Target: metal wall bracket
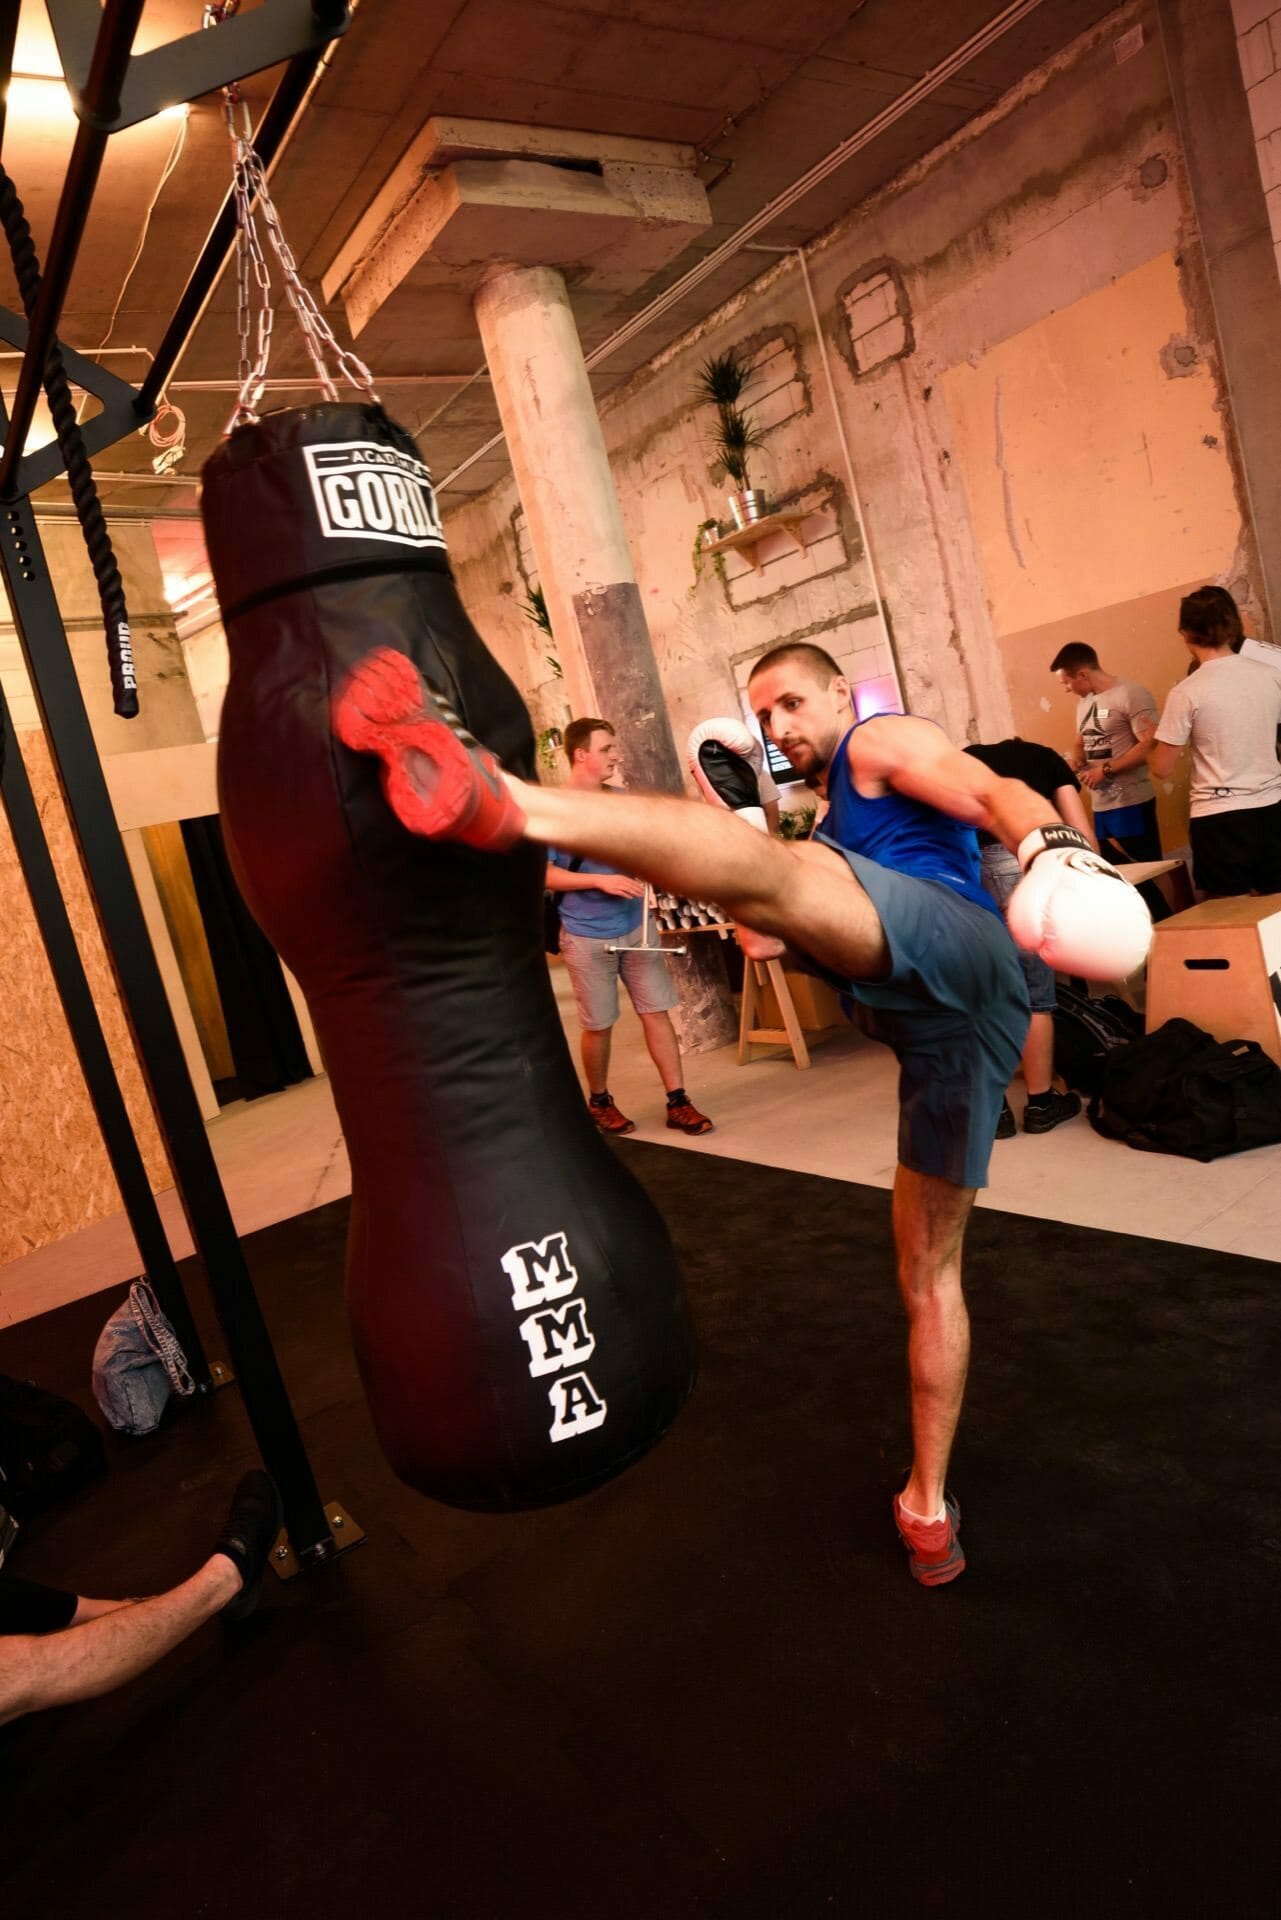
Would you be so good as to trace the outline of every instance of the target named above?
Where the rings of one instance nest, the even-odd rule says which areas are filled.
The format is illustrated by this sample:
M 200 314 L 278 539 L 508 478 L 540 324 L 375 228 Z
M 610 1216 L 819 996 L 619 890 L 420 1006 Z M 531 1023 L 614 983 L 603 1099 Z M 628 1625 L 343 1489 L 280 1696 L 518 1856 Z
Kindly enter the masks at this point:
M 45 0 L 64 74 L 81 120 L 101 132 L 112 133 L 152 117 L 166 108 L 188 101 L 321 46 L 345 33 L 351 18 L 346 0 L 265 0 L 253 10 L 230 17 L 212 30 L 199 30 L 129 58 L 117 101 L 104 103 L 116 108 L 111 116 L 84 111 L 82 99 L 102 18 L 101 0 Z
M 290 1541 L 288 1533 L 282 1529 L 269 1556 L 269 1563 L 274 1573 L 283 1581 L 288 1581 L 307 1571 L 320 1559 L 329 1559 L 362 1543 L 366 1537 L 364 1532 L 339 1503 L 325 1502 L 324 1515 L 330 1531 L 330 1546 L 328 1552 L 318 1553 L 313 1550 L 300 1561 Z
M 137 390 L 109 370 L 75 352 L 59 340 L 58 347 L 69 382 L 103 403 L 101 412 L 81 424 L 81 435 L 89 456 L 99 453 L 143 426 L 154 416 L 155 405 L 144 402 Z M 15 475 L 14 492 L 28 495 L 66 472 L 60 445 L 55 441 L 22 458 Z M 26 319 L 0 306 L 0 339 L 24 352 L 29 338 Z

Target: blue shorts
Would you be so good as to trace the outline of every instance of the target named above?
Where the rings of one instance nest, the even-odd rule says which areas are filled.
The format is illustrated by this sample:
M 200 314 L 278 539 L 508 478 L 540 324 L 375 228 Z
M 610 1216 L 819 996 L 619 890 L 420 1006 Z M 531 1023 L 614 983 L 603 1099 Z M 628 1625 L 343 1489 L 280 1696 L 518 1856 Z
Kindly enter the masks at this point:
M 820 833 L 813 836 L 843 855 L 878 913 L 890 953 L 891 973 L 882 980 L 841 982 L 845 993 L 859 1004 L 861 1026 L 893 1049 L 900 1064 L 899 1162 L 911 1170 L 969 1188 L 986 1186 L 991 1150 L 1005 1092 L 1019 1064 L 1029 1027 L 1029 1003 L 1017 949 L 999 915 L 970 901 L 945 884 L 898 873 L 836 845 Z
M 983 847 L 981 854 L 981 875 L 984 886 L 991 894 L 1005 914 L 1011 894 L 1022 876 L 1016 857 L 1002 845 Z M 1016 948 L 1028 993 L 1031 1012 L 1053 1012 L 1057 1004 L 1056 978 L 1053 969 L 1038 955 L 1023 949 Z

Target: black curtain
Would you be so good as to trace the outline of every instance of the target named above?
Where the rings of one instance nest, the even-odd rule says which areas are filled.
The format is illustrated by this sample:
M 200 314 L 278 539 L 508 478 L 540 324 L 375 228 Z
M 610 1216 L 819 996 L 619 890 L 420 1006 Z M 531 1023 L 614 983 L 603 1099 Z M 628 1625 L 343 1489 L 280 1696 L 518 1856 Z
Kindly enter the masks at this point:
M 217 815 L 181 821 L 182 834 L 208 942 L 241 1098 L 254 1099 L 312 1076 L 296 1014 L 277 955 L 250 915 L 232 876 Z

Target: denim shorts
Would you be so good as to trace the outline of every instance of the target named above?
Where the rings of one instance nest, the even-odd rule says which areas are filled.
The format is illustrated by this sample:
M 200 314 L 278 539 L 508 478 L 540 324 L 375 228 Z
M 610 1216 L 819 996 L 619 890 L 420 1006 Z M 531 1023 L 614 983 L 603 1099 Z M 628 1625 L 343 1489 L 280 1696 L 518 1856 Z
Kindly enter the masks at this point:
M 1005 914 L 1010 896 L 1022 876 L 1017 857 L 1000 844 L 983 848 L 981 856 L 981 872 L 983 884 Z M 1052 968 L 1037 955 L 1022 949 L 1017 949 L 1032 1012 L 1053 1012 L 1057 1003 L 1055 976 Z
M 640 949 L 641 931 L 639 927 L 615 940 L 593 938 L 571 933 L 562 924 L 560 952 L 570 976 L 581 1026 L 590 1031 L 610 1029 L 619 1017 L 618 986 L 620 975 L 637 1014 L 653 1014 L 671 1010 L 679 1001 L 665 952 Z
M 990 1154 L 1005 1092 L 1019 1064 L 1029 1025 L 1028 998 L 1017 950 L 999 915 L 970 901 L 945 884 L 898 873 L 839 846 L 818 832 L 814 837 L 843 855 L 878 913 L 890 953 L 891 971 L 884 980 L 840 982 L 845 993 L 859 1005 L 859 1023 L 869 1035 L 890 1045 L 900 1063 L 898 1161 L 911 1170 L 969 1188 L 986 1186 Z

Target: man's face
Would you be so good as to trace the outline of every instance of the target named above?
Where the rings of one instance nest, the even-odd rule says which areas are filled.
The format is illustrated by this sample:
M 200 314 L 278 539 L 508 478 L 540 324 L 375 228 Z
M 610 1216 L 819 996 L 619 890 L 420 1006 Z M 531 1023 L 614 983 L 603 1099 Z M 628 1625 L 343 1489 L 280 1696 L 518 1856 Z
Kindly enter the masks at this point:
M 592 780 L 604 784 L 614 777 L 619 768 L 620 756 L 615 736 L 604 729 L 594 729 L 584 747 L 579 750 L 576 756 L 576 769 Z
M 1083 697 L 1091 691 L 1087 667 L 1070 671 L 1065 669 L 1058 670 L 1057 678 L 1064 691 L 1077 697 Z
M 851 723 L 849 684 L 844 677 L 835 677 L 825 688 L 811 666 L 804 659 L 787 659 L 752 676 L 749 682 L 749 699 L 764 736 L 775 744 L 802 779 L 812 779 L 825 771 L 844 732 Z

